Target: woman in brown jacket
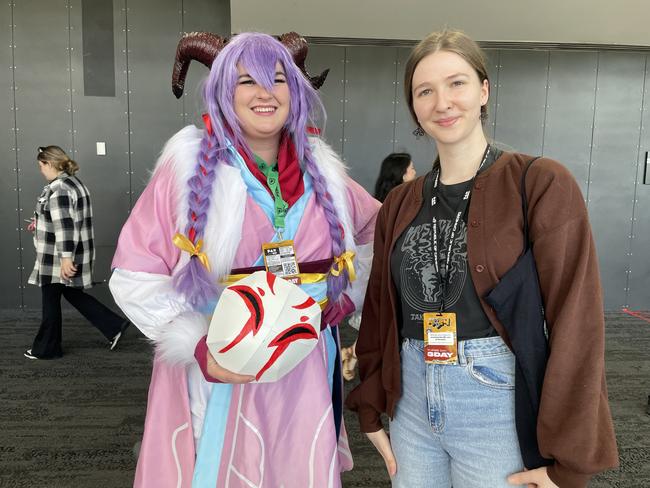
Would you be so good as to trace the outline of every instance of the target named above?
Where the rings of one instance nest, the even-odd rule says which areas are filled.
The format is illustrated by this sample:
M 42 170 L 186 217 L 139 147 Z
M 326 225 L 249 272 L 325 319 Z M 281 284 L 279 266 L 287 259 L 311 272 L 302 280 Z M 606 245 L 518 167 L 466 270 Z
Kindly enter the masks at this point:
M 489 96 L 489 82 L 483 54 L 477 44 L 459 31 L 432 33 L 414 48 L 406 65 L 405 94 L 420 135 L 427 134 L 435 141 L 439 156 L 431 172 L 390 192 L 380 211 L 376 225 L 373 263 L 356 351 L 359 359 L 361 383 L 349 396 L 346 404 L 358 413 L 361 426 L 385 460 L 394 487 L 479 488 L 518 485 L 534 487 L 585 487 L 592 474 L 618 465 L 617 451 L 607 396 L 604 372 L 604 317 L 597 259 L 584 200 L 574 179 L 564 167 L 552 160 L 542 157 L 531 166 L 525 180 L 528 206 L 527 219 L 543 299 L 549 350 L 537 421 L 537 444 L 545 465 L 525 470 L 515 424 L 515 361 L 510 337 L 485 298 L 522 254 L 523 230 L 521 187 L 522 174 L 532 157 L 500 151 L 488 143 L 482 128 Z M 390 441 L 379 418 L 385 411 L 391 418 Z

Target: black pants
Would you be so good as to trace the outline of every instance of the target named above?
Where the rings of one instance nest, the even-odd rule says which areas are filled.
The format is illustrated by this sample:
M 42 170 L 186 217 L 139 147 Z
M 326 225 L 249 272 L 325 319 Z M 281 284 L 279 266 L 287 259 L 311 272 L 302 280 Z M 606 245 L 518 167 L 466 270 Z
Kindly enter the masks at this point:
M 120 331 L 125 319 L 116 314 L 92 296 L 85 293 L 83 289 L 70 287 L 56 283 L 42 286 L 42 322 L 33 343 L 32 354 L 40 358 L 62 357 L 62 329 L 61 298 L 62 294 L 69 303 L 73 306 L 103 334 L 109 341 Z

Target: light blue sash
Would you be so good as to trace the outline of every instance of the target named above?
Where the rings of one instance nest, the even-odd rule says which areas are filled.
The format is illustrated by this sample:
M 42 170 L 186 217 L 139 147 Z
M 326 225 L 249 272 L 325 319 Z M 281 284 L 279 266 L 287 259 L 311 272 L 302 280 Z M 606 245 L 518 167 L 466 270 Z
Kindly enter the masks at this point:
M 227 419 L 232 397 L 232 384 L 214 384 L 205 414 L 202 434 L 199 442 L 192 484 L 192 488 L 212 488 L 216 486 L 227 425 Z M 274 200 L 264 186 L 251 172 L 243 159 L 233 146 L 228 146 L 234 161 L 234 166 L 239 168 L 248 192 L 264 212 L 271 223 L 273 223 L 275 207 Z M 313 191 L 311 178 L 305 171 L 303 175 L 304 193 L 291 207 L 287 213 L 281 239 L 277 230 L 271 241 L 294 239 L 306 206 Z M 329 327 L 320 332 L 325 341 L 328 354 L 328 381 L 331 392 L 333 386 L 334 362 L 332 358 L 336 358 L 336 344 Z M 300 285 L 301 289 L 318 301 L 325 298 L 327 291 L 326 281 L 321 283 Z M 263 258 L 261 254 L 253 266 L 264 266 Z

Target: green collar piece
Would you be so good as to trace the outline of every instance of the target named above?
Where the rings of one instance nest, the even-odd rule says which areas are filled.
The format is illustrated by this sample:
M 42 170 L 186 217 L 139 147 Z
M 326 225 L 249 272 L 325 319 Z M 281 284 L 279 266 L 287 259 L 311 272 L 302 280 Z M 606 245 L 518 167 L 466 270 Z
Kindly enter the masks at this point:
M 268 186 L 271 191 L 274 198 L 275 207 L 274 218 L 274 225 L 276 229 L 284 229 L 285 219 L 288 209 L 288 204 L 282 197 L 279 179 L 277 162 L 272 165 L 268 165 L 262 158 L 254 154 L 255 163 L 266 178 Z

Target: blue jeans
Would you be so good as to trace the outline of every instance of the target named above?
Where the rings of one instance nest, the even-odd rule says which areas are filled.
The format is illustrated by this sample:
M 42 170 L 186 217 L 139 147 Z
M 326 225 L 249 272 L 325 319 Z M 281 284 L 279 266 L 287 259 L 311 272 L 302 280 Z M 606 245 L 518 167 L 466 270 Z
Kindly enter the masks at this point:
M 524 470 L 516 433 L 514 411 L 514 383 L 515 357 L 499 337 L 460 341 L 458 349 L 459 361 L 457 365 L 425 364 L 423 357 L 423 341 L 405 339 L 402 345 L 402 396 L 397 404 L 394 417 L 390 424 L 391 443 L 397 462 L 397 472 L 391 483 L 394 488 L 484 488 L 512 487 L 506 481 L 507 475 Z

